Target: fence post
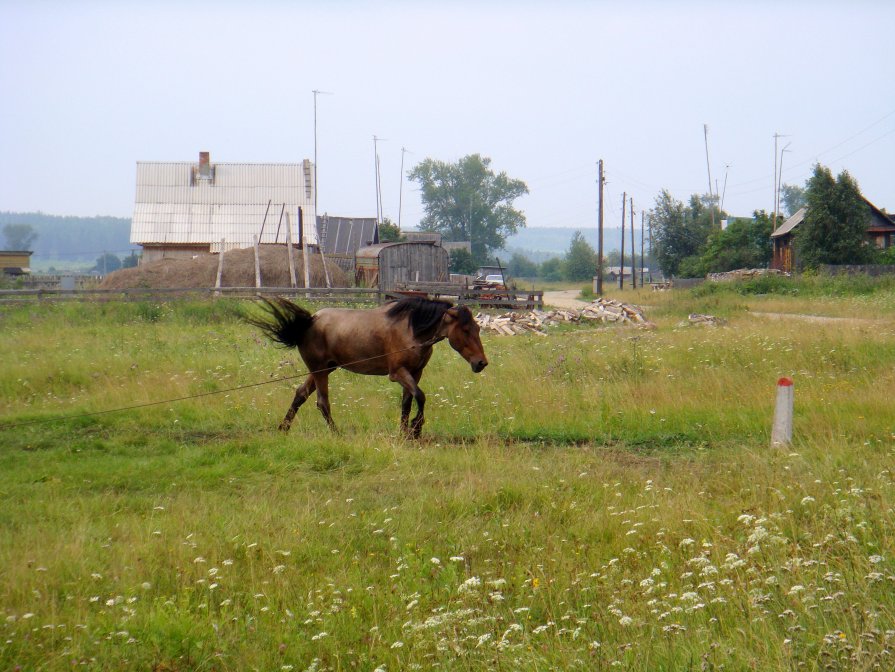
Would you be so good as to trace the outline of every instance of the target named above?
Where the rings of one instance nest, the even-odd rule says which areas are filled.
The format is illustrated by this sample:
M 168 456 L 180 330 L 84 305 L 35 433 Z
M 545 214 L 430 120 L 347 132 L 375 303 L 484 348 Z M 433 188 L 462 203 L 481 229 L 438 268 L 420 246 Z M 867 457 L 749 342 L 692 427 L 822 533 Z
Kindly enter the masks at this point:
M 784 377 L 778 380 L 775 410 L 771 436 L 771 446 L 791 444 L 793 428 L 794 387 L 792 379 Z
M 291 233 L 291 220 L 289 212 L 286 211 L 287 228 L 286 231 L 286 242 L 288 253 L 288 263 L 290 278 L 290 287 L 294 289 L 297 285 Z
M 257 235 L 253 235 L 254 245 L 255 274 L 255 283 L 256 289 L 261 287 L 260 263 L 259 254 L 259 240 Z
M 224 254 L 225 239 L 223 237 L 221 240 L 221 247 L 220 247 L 218 264 L 216 277 L 215 288 L 216 289 L 215 296 L 220 296 L 220 291 L 222 279 L 223 260 Z

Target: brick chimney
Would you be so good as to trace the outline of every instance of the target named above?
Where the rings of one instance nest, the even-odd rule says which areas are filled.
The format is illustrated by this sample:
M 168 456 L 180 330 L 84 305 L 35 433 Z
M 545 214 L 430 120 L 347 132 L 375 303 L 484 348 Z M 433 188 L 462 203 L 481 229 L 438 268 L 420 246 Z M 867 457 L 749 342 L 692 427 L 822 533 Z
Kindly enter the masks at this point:
M 200 177 L 207 179 L 211 178 L 210 163 L 210 153 L 206 151 L 200 151 L 199 156 L 199 173 Z

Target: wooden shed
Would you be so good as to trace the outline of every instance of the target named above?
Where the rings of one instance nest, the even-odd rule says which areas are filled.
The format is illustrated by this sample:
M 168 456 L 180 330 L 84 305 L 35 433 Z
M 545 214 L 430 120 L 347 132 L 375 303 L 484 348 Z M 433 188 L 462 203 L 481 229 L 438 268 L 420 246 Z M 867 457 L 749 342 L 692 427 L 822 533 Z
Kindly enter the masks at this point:
M 32 251 L 19 251 L 12 250 L 8 251 L 0 251 L 0 273 L 11 275 L 21 275 L 30 273 L 30 258 L 33 253 Z
M 355 253 L 356 284 L 368 287 L 375 287 L 383 291 L 390 291 L 395 289 L 398 283 L 407 282 L 447 282 L 449 278 L 450 255 L 444 248 L 431 242 L 395 242 L 373 245 L 361 248 Z

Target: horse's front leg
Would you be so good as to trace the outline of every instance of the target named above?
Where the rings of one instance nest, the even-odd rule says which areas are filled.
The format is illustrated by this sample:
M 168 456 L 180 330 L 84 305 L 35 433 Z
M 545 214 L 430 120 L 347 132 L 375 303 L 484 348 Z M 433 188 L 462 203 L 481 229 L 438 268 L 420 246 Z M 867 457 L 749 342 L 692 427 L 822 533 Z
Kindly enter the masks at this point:
M 334 432 L 336 428 L 331 416 L 328 394 L 328 380 L 329 370 L 323 372 L 314 374 L 314 379 L 316 384 L 317 394 L 317 406 L 329 426 Z
M 409 418 L 413 400 L 414 398 L 412 393 L 407 389 L 403 387 L 401 409 L 401 423 L 402 429 L 409 434 Z M 422 374 L 422 370 L 420 370 L 411 374 L 417 387 L 418 387 Z
M 404 392 L 402 398 L 402 426 L 411 438 L 419 438 L 424 421 L 425 395 L 418 385 L 422 371 L 412 374 L 406 369 L 402 368 L 389 374 L 389 379 L 402 385 Z M 413 418 L 408 430 L 407 423 L 413 399 L 417 401 L 418 414 Z
M 292 403 L 283 420 L 279 426 L 279 431 L 288 432 L 291 426 L 293 420 L 299 408 L 309 397 L 316 389 L 316 385 L 313 376 L 309 375 L 303 384 L 298 387 Z

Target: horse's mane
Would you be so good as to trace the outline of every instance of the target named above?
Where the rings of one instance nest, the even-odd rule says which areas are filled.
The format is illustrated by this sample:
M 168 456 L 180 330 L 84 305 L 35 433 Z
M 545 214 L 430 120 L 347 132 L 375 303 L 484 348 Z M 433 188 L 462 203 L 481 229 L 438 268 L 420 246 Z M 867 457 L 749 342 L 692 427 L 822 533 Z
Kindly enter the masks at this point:
M 433 337 L 446 311 L 453 307 L 452 303 L 442 300 L 433 300 L 417 297 L 412 297 L 392 302 L 385 315 L 396 321 L 408 316 L 414 337 L 418 340 L 424 341 Z M 465 324 L 473 319 L 471 311 L 463 305 L 458 312 L 458 317 L 461 324 Z

